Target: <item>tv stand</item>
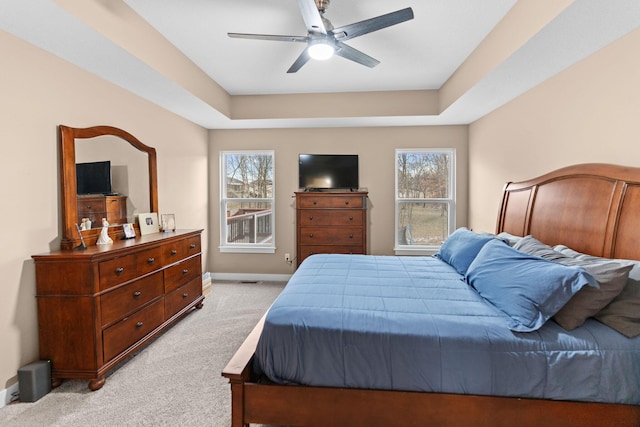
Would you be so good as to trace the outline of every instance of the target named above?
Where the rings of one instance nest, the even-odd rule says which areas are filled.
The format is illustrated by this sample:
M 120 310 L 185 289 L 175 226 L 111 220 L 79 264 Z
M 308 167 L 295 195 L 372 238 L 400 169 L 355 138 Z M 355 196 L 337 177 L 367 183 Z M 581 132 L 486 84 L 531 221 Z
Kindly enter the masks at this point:
M 367 216 L 367 192 L 357 191 L 347 189 L 335 190 L 327 191 L 312 191 L 296 192 L 296 234 L 297 266 L 310 255 L 322 253 L 366 254 Z

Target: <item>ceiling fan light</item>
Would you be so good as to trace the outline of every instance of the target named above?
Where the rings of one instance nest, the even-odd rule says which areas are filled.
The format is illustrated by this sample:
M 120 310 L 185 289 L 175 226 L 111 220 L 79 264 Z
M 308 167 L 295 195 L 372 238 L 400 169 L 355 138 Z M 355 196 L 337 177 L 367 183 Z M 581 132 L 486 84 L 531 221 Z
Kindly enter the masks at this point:
M 322 41 L 311 44 L 308 48 L 309 55 L 312 59 L 319 60 L 326 60 L 332 57 L 334 53 L 334 47 L 330 44 Z

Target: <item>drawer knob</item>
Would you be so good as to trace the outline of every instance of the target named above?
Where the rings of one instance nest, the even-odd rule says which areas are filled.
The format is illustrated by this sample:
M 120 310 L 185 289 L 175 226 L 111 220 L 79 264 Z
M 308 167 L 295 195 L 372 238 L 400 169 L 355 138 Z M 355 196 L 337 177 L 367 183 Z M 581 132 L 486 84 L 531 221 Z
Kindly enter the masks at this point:
M 154 263 L 155 259 L 152 257 L 150 258 L 148 258 L 147 263 L 150 265 Z
M 312 203 L 314 204 L 312 205 L 317 205 L 317 201 L 315 200 L 314 199 Z
M 313 238 L 314 234 L 313 236 L 313 233 L 309 233 L 309 237 L 312 238 Z
M 349 205 L 349 201 L 347 199 L 345 202 L 345 205 Z
M 177 254 L 177 250 L 173 249 L 172 249 L 170 253 L 172 254 L 170 255 L 175 255 Z
M 86 208 L 87 209 L 91 209 L 92 208 L 91 205 L 87 205 Z
M 136 325 L 136 327 L 139 328 L 143 326 L 143 322 L 139 321 L 141 322 L 137 322 Z
M 349 234 L 349 238 L 352 239 L 353 238 L 353 234 Z
M 196 247 L 196 245 L 194 244 L 190 244 L 190 249 L 195 249 Z
M 349 216 L 349 220 L 352 221 L 353 220 L 353 216 Z
M 123 267 L 119 267 L 115 269 L 115 273 L 116 275 L 120 275 L 124 272 L 124 268 Z
M 309 217 L 309 220 L 313 220 L 313 216 L 311 214 Z
M 135 293 L 134 291 L 133 297 L 135 298 L 139 298 L 141 296 L 141 292 L 140 291 L 136 291 Z
M 187 275 L 189 271 L 188 269 L 184 269 L 182 272 L 183 275 Z
M 189 298 L 188 297 L 188 293 L 183 293 L 183 299 Z

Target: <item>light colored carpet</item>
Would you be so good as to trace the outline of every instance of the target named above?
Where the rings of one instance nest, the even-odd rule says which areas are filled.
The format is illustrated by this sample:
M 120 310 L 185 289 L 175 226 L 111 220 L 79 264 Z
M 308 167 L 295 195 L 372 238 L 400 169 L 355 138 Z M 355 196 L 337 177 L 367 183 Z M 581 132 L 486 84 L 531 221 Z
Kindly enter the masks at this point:
M 236 283 L 226 282 L 214 282 L 201 310 L 195 310 L 109 375 L 103 388 L 94 392 L 88 390 L 86 380 L 68 380 L 35 403 L 11 403 L 0 410 L 0 425 L 5 427 L 54 426 L 74 427 L 101 426 L 230 426 L 230 390 L 227 380 L 221 377 L 221 371 L 242 342 L 284 287 L 285 282 Z

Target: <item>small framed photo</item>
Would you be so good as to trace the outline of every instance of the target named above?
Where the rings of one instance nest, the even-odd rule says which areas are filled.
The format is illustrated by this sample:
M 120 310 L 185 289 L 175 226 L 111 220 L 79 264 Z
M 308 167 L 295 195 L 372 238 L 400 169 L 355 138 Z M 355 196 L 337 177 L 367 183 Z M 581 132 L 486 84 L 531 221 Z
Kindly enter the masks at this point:
M 124 223 L 123 226 L 124 235 L 124 239 L 128 239 L 135 238 L 136 236 L 134 227 L 132 223 Z
M 138 216 L 139 226 L 140 230 L 140 234 L 143 235 L 155 233 L 159 232 L 159 228 L 158 217 L 157 213 L 140 213 Z
M 165 232 L 175 231 L 176 228 L 175 223 L 175 215 L 173 214 L 162 214 L 161 217 L 161 229 L 164 233 Z

